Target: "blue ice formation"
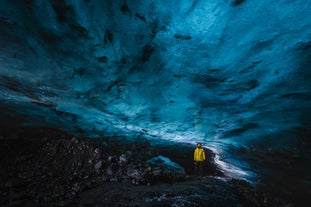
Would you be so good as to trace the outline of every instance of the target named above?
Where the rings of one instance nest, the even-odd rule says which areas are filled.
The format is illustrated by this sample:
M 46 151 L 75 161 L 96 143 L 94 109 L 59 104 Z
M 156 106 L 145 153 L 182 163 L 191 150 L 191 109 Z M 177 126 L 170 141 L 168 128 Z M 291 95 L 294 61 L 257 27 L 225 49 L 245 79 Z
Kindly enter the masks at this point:
M 222 159 L 259 173 L 266 173 L 265 169 L 275 169 L 291 175 L 300 170 L 306 180 L 299 183 L 310 190 L 310 169 L 305 170 L 306 163 L 310 163 L 311 95 L 311 1 L 263 0 L 259 1 L 241 0 L 150 0 L 146 1 L 130 0 L 66 0 L 62 1 L 46 0 L 29 0 L 21 1 L 0 0 L 0 92 L 1 126 L 53 126 L 81 136 L 94 137 L 123 135 L 132 138 L 146 138 L 152 141 L 164 140 L 193 143 L 198 141 L 219 151 Z
M 159 156 L 154 157 L 146 161 L 149 163 L 149 164 L 159 168 L 159 170 L 161 170 L 165 173 L 170 174 L 168 173 L 175 174 L 185 174 L 185 172 L 184 168 L 179 165 L 178 163 L 174 162 L 169 158 L 164 156 L 159 155 Z

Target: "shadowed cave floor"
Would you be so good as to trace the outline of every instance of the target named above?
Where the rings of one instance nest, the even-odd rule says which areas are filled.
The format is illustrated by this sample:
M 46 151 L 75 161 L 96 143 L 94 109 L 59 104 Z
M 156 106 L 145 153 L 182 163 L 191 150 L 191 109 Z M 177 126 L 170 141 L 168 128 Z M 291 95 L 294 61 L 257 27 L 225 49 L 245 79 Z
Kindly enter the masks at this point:
M 81 193 L 78 203 L 84 206 L 133 206 L 146 207 L 153 206 L 157 207 L 172 206 L 208 206 L 213 207 L 260 206 L 281 206 L 282 202 L 279 200 L 273 200 L 266 195 L 257 191 L 249 184 L 245 181 L 232 179 L 233 180 L 223 180 L 213 177 L 203 177 L 201 178 L 190 176 L 185 180 L 171 183 L 163 182 L 148 186 L 135 186 L 125 183 L 109 183 Z
M 0 153 L 0 206 L 123 206 L 135 206 L 139 207 L 150 206 L 224 206 L 255 207 L 292 206 L 284 201 L 273 197 L 265 192 L 259 191 L 249 183 L 245 181 L 225 177 L 213 161 L 214 154 L 207 150 L 208 159 L 205 166 L 205 177 L 197 177 L 192 175 L 192 159 L 193 145 L 174 145 L 174 143 L 164 143 L 152 144 L 147 141 L 131 142 L 121 137 L 117 138 L 90 139 L 73 137 L 68 134 L 52 129 L 20 129 L 13 132 L 4 132 L 1 138 Z M 186 174 L 180 174 L 176 171 L 164 169 L 146 164 L 146 160 L 159 155 L 164 155 L 185 168 Z M 121 157 L 126 159 L 121 163 Z

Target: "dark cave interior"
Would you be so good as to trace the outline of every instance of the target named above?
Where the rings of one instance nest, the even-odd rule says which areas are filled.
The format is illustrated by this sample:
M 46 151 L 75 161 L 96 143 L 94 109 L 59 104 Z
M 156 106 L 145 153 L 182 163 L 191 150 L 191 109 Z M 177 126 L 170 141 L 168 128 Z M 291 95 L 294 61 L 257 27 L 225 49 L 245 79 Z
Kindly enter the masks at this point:
M 150 0 L 146 1 L 132 0 L 0 0 L 0 133 L 1 161 L 0 206 L 28 206 L 41 205 L 76 206 L 110 206 L 118 193 L 125 196 L 118 206 L 194 206 L 204 203 L 211 206 L 257 206 L 309 206 L 311 195 L 311 31 L 311 2 L 299 0 L 291 1 L 205 0 Z M 201 184 L 193 174 L 193 150 L 197 141 L 203 142 L 208 158 L 204 166 L 205 174 Z M 160 188 L 167 188 L 167 194 L 160 194 L 156 184 L 149 188 L 144 185 L 163 181 L 167 183 Z M 225 196 L 227 192 L 233 192 L 222 202 L 216 197 L 203 197 L 211 192 Z M 254 188 L 281 200 L 274 201 L 255 192 Z M 124 186 L 126 182 L 138 184 L 136 190 Z M 156 158 L 161 160 L 149 167 L 148 159 Z M 193 201 L 193 195 L 201 189 L 199 200 Z M 121 187 L 108 192 L 112 184 Z M 112 198 L 107 200 L 98 200 L 100 195 Z M 168 184 L 177 181 L 180 189 Z M 147 191 L 145 200 L 137 199 Z M 133 190 L 133 194 L 125 195 L 129 189 Z M 54 169 L 49 174 L 47 168 Z M 188 189 L 191 194 L 183 194 Z

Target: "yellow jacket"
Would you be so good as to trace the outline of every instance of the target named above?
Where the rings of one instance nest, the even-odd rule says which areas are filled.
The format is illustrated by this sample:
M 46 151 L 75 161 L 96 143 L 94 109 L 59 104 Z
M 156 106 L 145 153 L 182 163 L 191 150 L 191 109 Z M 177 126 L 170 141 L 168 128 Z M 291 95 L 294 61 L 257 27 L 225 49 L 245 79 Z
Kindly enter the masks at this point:
M 205 159 L 205 152 L 203 148 L 196 148 L 194 151 L 194 161 L 204 161 Z

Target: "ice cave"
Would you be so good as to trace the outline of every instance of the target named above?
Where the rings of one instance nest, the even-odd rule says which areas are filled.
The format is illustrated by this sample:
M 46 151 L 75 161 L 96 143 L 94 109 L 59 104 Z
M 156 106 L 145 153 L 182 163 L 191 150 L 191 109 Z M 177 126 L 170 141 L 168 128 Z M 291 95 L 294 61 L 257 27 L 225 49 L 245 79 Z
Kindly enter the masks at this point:
M 295 0 L 144 0 L 0 0 L 0 206 L 183 206 L 296 207 L 311 206 L 311 1 Z M 204 166 L 204 177 L 193 176 L 193 152 L 197 142 L 201 142 L 208 157 Z

